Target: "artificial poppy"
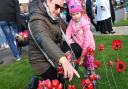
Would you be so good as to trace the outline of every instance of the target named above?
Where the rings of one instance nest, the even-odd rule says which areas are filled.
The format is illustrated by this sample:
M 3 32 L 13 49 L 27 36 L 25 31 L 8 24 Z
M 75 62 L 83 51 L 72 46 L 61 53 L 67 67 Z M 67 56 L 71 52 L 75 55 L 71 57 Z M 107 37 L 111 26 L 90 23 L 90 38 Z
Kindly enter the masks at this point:
M 60 82 L 56 89 L 63 89 L 63 84 L 61 83 Z
M 65 54 L 66 58 L 70 61 L 68 62 L 72 62 L 73 59 L 71 53 L 69 52 L 68 52 Z
M 90 79 L 83 79 L 81 85 L 82 85 L 82 89 L 94 89 L 92 82 Z
M 68 89 L 76 89 L 76 86 L 74 85 L 69 84 L 68 87 Z
M 53 79 L 55 80 L 52 80 L 52 84 L 54 88 L 57 88 L 59 84 L 59 81 L 57 79 Z
M 113 40 L 112 44 L 112 48 L 115 50 L 119 50 L 122 46 L 122 44 L 121 40 Z
M 113 63 L 111 60 L 108 62 L 108 66 L 111 67 L 112 67 Z
M 116 62 L 115 68 L 118 73 L 119 73 L 123 72 L 126 68 L 126 63 L 122 61 L 119 59 L 117 59 Z
M 81 60 L 80 56 L 75 62 L 76 65 L 79 65 Z
M 40 80 L 38 82 L 38 89 L 43 89 L 44 87 L 43 86 L 43 82 L 44 81 Z
M 94 50 L 92 48 L 88 47 L 86 48 L 88 49 L 84 50 L 84 56 L 86 57 L 88 55 L 94 55 Z
M 59 75 L 62 75 L 64 71 L 63 67 L 60 65 L 59 65 L 57 70 Z
M 96 69 L 100 67 L 101 66 L 101 62 L 97 60 L 94 60 L 94 64 Z
M 100 52 L 104 50 L 104 44 L 99 44 L 98 49 Z

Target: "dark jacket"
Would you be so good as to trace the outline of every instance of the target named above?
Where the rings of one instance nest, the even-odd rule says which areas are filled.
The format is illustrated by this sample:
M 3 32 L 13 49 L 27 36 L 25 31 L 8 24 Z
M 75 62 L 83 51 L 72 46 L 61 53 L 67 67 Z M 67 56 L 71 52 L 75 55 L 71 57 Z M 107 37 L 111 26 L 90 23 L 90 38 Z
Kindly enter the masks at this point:
M 60 24 L 62 28 L 66 29 L 66 27 L 61 25 L 63 25 L 63 24 L 61 20 L 59 21 L 55 21 L 51 19 L 47 13 L 43 4 L 41 1 L 42 0 L 33 0 L 30 4 L 30 9 L 29 7 L 30 15 L 30 27 L 34 37 L 35 37 L 38 42 L 42 48 L 43 50 L 54 63 L 54 64 L 58 64 L 59 60 L 63 55 L 64 57 L 64 53 L 61 51 L 60 46 L 62 42 L 62 36 L 61 31 L 59 26 Z M 30 35 L 29 44 L 29 55 L 30 63 L 32 66 L 35 71 L 36 69 L 36 72 L 40 75 L 44 73 L 51 65 L 49 62 L 47 62 L 46 58 L 44 56 L 38 48 L 37 46 L 31 37 Z
M 112 2 L 112 0 L 109 0 L 110 4 L 111 17 L 113 24 L 115 21 L 115 13 L 114 8 Z
M 20 16 L 20 12 L 19 1 L 17 0 L 0 0 L 0 21 L 4 21 L 11 22 L 9 21 L 14 22 L 18 23 L 16 24 L 20 23 L 20 19 L 21 21 Z
M 88 16 L 92 21 L 94 18 L 92 8 L 92 4 L 91 0 L 86 0 L 86 11 Z

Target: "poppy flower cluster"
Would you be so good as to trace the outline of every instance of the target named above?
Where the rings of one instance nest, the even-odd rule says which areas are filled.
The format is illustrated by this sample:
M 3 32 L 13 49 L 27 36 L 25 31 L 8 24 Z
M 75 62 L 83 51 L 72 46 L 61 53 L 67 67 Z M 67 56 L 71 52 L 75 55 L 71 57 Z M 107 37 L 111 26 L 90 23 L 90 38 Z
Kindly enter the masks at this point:
M 116 59 L 116 63 L 115 68 L 118 73 L 119 73 L 123 72 L 126 68 L 126 66 L 125 62 L 121 61 L 120 59 Z
M 94 57 L 94 50 L 92 48 L 88 47 L 87 49 L 82 52 L 85 54 L 83 54 L 85 58 L 86 59 L 88 55 L 93 55 Z M 79 57 L 75 62 L 76 65 L 79 65 L 81 60 L 81 57 Z M 84 66 L 85 66 L 85 63 L 81 64 Z
M 74 85 L 69 84 L 67 89 L 76 89 L 76 86 Z
M 88 49 L 84 50 L 84 54 L 85 56 L 90 55 L 94 55 L 94 50 L 92 48 L 88 47 L 86 48 Z
M 87 79 L 83 79 L 81 84 L 83 89 L 94 89 L 94 82 L 92 81 L 96 81 L 101 79 L 102 78 L 98 75 L 94 73 L 93 73 L 89 74 L 89 75 Z
M 89 75 L 89 79 L 92 81 L 99 80 L 100 78 L 100 76 L 94 73 L 93 73 Z
M 121 40 L 113 40 L 112 43 L 112 48 L 115 50 L 119 50 L 122 46 L 122 44 Z
M 20 41 L 25 41 L 23 40 L 28 39 L 28 32 L 26 31 L 22 32 L 18 33 L 20 34 L 16 34 L 16 39 Z
M 82 85 L 82 89 L 94 89 L 94 87 L 92 81 L 89 79 L 83 79 L 81 85 Z
M 63 84 L 58 82 L 60 81 L 57 80 L 57 79 L 50 81 L 50 79 L 48 79 L 44 81 L 40 80 L 39 79 L 38 88 L 36 89 L 63 89 Z

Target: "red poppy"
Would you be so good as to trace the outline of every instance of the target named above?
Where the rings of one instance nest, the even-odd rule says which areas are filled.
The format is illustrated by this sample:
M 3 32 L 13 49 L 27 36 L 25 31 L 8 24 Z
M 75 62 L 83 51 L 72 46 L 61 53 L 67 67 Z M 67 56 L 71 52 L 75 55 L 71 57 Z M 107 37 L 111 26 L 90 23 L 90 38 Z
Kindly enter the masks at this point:
M 76 89 L 76 86 L 74 85 L 69 84 L 68 87 L 68 89 Z
M 63 70 L 64 71 L 62 66 L 60 65 L 59 64 L 57 71 L 58 69 L 58 74 L 61 75 L 63 74 Z
M 101 66 L 101 62 L 97 60 L 94 60 L 94 64 L 96 69 L 100 67 Z
M 115 50 L 119 50 L 122 46 L 122 44 L 121 40 L 113 40 L 112 44 L 112 48 Z
M 57 87 L 56 89 L 63 89 L 63 84 L 61 82 Z
M 38 87 L 38 89 L 43 89 L 44 88 L 43 85 L 44 83 L 43 82 L 45 81 L 39 80 Z
M 94 55 L 94 50 L 92 48 L 88 47 L 86 48 L 88 49 L 84 50 L 84 56 L 86 57 L 88 55 Z
M 94 89 L 92 82 L 91 83 L 90 79 L 84 79 L 83 78 L 82 82 L 81 86 L 82 84 L 82 89 Z
M 59 81 L 57 79 L 53 79 L 55 80 L 52 80 L 52 84 L 54 88 L 57 88 L 59 84 Z
M 111 60 L 110 60 L 108 64 L 109 67 L 112 67 L 113 63 Z
M 75 62 L 76 65 L 79 65 L 81 60 L 80 56 Z
M 99 52 L 100 51 L 103 51 L 104 49 L 104 44 L 100 44 L 98 47 Z
M 92 81 L 97 80 L 97 75 L 93 73 L 89 75 L 89 79 Z
M 119 59 L 117 59 L 116 62 L 115 68 L 118 73 L 119 73 L 123 72 L 126 68 L 126 63 L 122 61 Z
M 50 79 L 46 79 L 44 83 L 45 87 L 49 89 L 52 89 L 53 87 L 52 83 L 51 83 Z
M 65 54 L 66 58 L 70 61 L 68 62 L 72 62 L 73 58 L 72 60 L 72 56 L 70 52 L 68 52 Z

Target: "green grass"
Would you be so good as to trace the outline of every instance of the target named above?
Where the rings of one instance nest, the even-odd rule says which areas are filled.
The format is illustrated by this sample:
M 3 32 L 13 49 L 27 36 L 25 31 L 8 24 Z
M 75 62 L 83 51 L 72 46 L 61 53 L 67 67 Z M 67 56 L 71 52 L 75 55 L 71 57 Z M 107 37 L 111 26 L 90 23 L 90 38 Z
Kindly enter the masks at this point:
M 128 36 L 96 36 L 95 38 L 96 46 L 95 59 L 99 60 L 101 63 L 102 64 L 100 68 L 96 70 L 96 73 L 100 75 L 101 76 L 101 80 L 97 81 L 97 87 L 96 89 L 126 89 L 128 88 L 128 81 L 127 83 L 128 79 L 127 77 L 128 73 L 128 50 L 127 52 L 128 48 Z M 118 54 L 118 58 L 119 58 L 123 61 L 125 62 L 127 67 L 125 71 L 121 73 L 117 73 L 114 67 L 114 65 L 112 68 L 108 67 L 108 61 L 111 60 L 114 62 L 117 57 L 117 52 Z M 118 51 L 118 52 L 112 49 L 111 46 L 112 40 L 114 40 L 115 39 L 121 39 L 122 41 L 123 46 L 122 46 L 121 50 Z M 99 44 L 101 44 L 101 43 L 105 45 L 105 49 L 102 53 L 98 52 L 98 50 L 97 49 Z M 74 79 L 75 83 L 74 81 L 73 84 L 78 85 L 77 89 L 81 89 L 80 86 L 80 82 L 81 78 L 80 80 L 78 79 Z M 82 77 L 84 72 L 82 70 L 84 69 L 80 69 L 80 71 L 79 71 Z M 115 83 L 113 82 L 116 81 L 117 87 L 117 88 L 116 87 Z M 105 66 L 106 64 L 106 68 Z M 114 75 L 114 79 L 113 77 Z M 109 85 L 110 83 L 110 87 Z
M 99 60 L 102 64 L 100 68 L 96 70 L 96 73 L 100 75 L 101 76 L 101 80 L 97 81 L 97 88 L 95 89 L 126 89 L 128 88 L 128 36 L 95 36 L 96 48 L 97 46 L 95 53 L 95 59 Z M 2 66 L 0 66 L 0 89 L 26 89 L 27 86 L 31 78 L 34 73 L 30 66 L 27 58 L 13 64 Z M 111 68 L 108 67 L 108 61 L 111 60 L 114 62 L 117 57 L 117 53 L 119 54 L 118 57 L 119 58 L 123 61 L 127 63 L 126 64 L 127 67 L 125 71 L 121 73 L 117 73 L 115 69 L 114 70 L 114 66 Z M 111 47 L 111 41 L 115 39 L 121 39 L 122 41 L 122 48 L 118 52 L 113 50 Z M 82 66 L 79 70 L 81 77 L 82 78 L 78 79 L 75 77 L 71 83 L 71 84 L 75 84 L 77 87 L 77 89 L 82 89 L 81 86 L 81 81 L 83 77 L 84 73 L 84 69 Z M 99 53 L 97 49 L 99 44 L 101 44 L 102 42 L 105 46 L 105 50 L 101 53 Z M 114 81 L 117 81 L 116 82 L 118 88 L 116 88 Z M 113 81 L 112 73 L 114 77 L 114 79 Z M 107 68 L 105 68 L 105 64 L 106 66 Z M 109 83 L 110 82 L 110 85 L 109 87 Z M 108 83 L 108 80 L 110 81 Z M 109 79 L 107 80 L 108 77 Z M 107 71 L 105 70 L 107 69 Z M 111 88 L 110 87 L 111 86 Z
M 28 59 L 24 59 L 21 61 L 17 62 L 13 64 L 8 65 L 0 66 L 0 81 L 1 79 L 0 84 L 0 89 L 26 89 L 26 87 L 27 87 L 32 75 L 34 74 L 34 73 L 31 68 L 28 62 Z
M 128 26 L 128 17 L 126 20 L 122 20 L 116 21 L 114 25 L 112 26 L 117 26 L 115 27 L 120 26 Z

